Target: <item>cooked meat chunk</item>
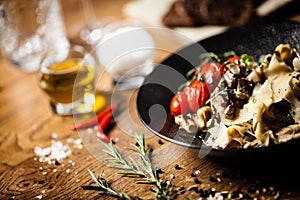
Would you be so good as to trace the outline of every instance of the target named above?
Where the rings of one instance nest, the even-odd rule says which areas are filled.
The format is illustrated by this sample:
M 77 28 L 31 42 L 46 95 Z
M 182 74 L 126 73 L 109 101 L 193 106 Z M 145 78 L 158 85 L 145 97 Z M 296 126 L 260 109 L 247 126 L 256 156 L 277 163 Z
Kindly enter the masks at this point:
M 247 23 L 254 14 L 253 4 L 252 4 L 251 0 L 235 1 L 233 7 L 233 0 L 185 0 L 185 7 L 187 11 L 192 18 L 197 20 L 198 23 L 217 25 L 240 26 Z
M 206 24 L 213 25 L 218 25 L 239 26 L 244 25 L 250 21 L 255 15 L 255 7 L 264 1 L 262 0 L 245 0 L 241 1 L 223 0 L 176 0 L 172 5 L 168 12 L 165 15 L 161 21 L 167 26 L 173 27 L 180 26 L 197 26 Z
M 170 27 L 174 27 L 179 26 L 186 27 L 184 26 L 190 27 L 199 25 L 194 18 L 191 17 L 187 12 L 184 5 L 184 0 L 177 0 L 179 1 L 175 1 L 171 6 L 169 10 L 164 16 L 162 19 L 163 24 L 164 24 Z
M 245 78 L 242 78 L 238 79 L 237 89 L 236 91 L 236 95 L 237 99 L 242 100 L 248 100 L 252 93 L 253 89 L 253 84 L 252 82 L 245 79 Z

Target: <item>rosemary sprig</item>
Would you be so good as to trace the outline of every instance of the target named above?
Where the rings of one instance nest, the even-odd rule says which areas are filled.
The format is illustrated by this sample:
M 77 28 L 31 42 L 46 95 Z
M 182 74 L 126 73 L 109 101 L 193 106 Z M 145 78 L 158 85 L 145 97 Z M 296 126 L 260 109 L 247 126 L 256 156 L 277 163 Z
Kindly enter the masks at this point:
M 102 150 L 112 158 L 105 158 L 103 162 L 110 163 L 109 167 L 112 168 L 118 169 L 121 170 L 117 173 L 130 176 L 141 177 L 145 177 L 145 175 L 141 169 L 140 169 L 138 164 L 134 160 L 130 158 L 130 160 L 129 162 L 125 160 L 113 144 L 112 142 L 108 143 L 104 143 L 101 141 L 106 148 L 106 149 Z
M 126 200 L 131 200 L 131 197 L 129 196 L 125 193 L 120 193 L 114 190 L 110 185 L 103 177 L 104 172 L 102 171 L 98 178 L 93 174 L 93 172 L 88 169 L 88 171 L 90 174 L 93 180 L 102 190 L 100 193 L 108 195 L 119 199 Z
M 105 162 L 110 164 L 109 167 L 114 168 L 120 170 L 118 173 L 126 176 L 132 178 L 139 178 L 139 180 L 135 183 L 140 184 L 149 184 L 155 186 L 152 190 L 155 194 L 155 199 L 166 200 L 171 200 L 176 198 L 177 194 L 173 189 L 174 187 L 172 181 L 175 176 L 171 175 L 169 180 L 165 181 L 160 179 L 157 170 L 153 169 L 151 158 L 151 150 L 146 148 L 145 143 L 144 135 L 143 134 L 135 136 L 136 144 L 131 144 L 131 147 L 126 148 L 138 155 L 141 161 L 142 162 L 138 163 L 130 157 L 129 161 L 125 160 L 123 156 L 119 152 L 113 144 L 112 142 L 108 143 L 104 143 L 101 141 L 106 147 L 103 151 L 111 157 L 104 160 Z M 103 189 L 103 193 L 109 195 L 116 197 L 120 199 L 131 199 L 126 193 L 119 193 L 110 187 L 103 177 L 103 173 L 101 173 L 98 179 L 94 176 L 94 174 L 89 170 L 93 180 Z

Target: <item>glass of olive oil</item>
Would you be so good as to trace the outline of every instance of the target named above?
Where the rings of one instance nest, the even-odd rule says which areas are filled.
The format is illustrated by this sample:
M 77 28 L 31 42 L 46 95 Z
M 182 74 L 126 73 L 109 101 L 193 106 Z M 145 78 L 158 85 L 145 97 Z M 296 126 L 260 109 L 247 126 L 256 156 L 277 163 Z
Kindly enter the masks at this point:
M 48 96 L 50 100 L 50 105 L 53 112 L 62 115 L 69 115 L 85 113 L 93 111 L 95 100 L 95 60 L 93 56 L 87 53 L 83 47 L 77 45 L 71 47 L 68 57 L 63 60 L 59 60 L 54 56 L 50 54 L 43 59 L 39 75 L 40 87 Z

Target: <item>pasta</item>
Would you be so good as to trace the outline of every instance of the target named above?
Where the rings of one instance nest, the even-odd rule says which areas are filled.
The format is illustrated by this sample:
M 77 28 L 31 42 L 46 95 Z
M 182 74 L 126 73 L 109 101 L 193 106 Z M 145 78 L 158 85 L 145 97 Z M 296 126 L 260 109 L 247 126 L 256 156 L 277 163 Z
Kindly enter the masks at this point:
M 199 108 L 197 112 L 192 114 L 175 116 L 175 121 L 180 127 L 191 133 L 196 132 L 205 133 L 207 138 L 204 142 L 208 145 L 221 149 L 233 147 L 238 148 L 260 147 L 283 142 L 300 137 L 300 58 L 299 53 L 288 44 L 279 44 L 273 53 L 266 56 L 262 63 L 252 61 L 247 63 L 240 61 L 229 65 L 224 62 L 225 72 L 222 78 L 204 107 Z M 193 129 L 187 128 L 193 125 Z

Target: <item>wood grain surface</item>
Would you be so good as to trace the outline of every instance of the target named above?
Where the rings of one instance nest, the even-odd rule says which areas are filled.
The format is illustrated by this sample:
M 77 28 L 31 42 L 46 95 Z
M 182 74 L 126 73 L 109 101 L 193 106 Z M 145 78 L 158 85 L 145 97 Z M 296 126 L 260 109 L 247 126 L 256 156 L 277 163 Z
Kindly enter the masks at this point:
M 102 149 L 92 149 L 84 143 L 82 149 L 75 145 L 70 139 L 79 139 L 81 134 L 70 130 L 70 126 L 74 123 L 74 118 L 70 116 L 63 117 L 52 113 L 50 109 L 48 99 L 39 87 L 36 73 L 27 74 L 20 71 L 1 56 L 0 61 L 0 176 L 0 199 L 113 199 L 102 195 L 97 190 L 85 189 L 81 186 L 89 186 L 92 180 L 87 169 L 91 169 L 97 176 L 103 169 L 106 177 L 112 187 L 121 192 L 125 192 L 134 198 L 149 199 L 154 199 L 154 193 L 150 191 L 151 186 L 145 185 L 139 185 L 135 183 L 137 179 L 128 178 L 117 174 L 117 170 L 110 168 L 95 156 L 95 152 L 102 152 Z M 140 131 L 146 133 L 146 146 L 153 149 L 153 162 L 163 173 L 159 175 L 163 179 L 168 179 L 172 173 L 175 177 L 173 184 L 184 194 L 179 194 L 178 199 L 198 199 L 203 196 L 203 191 L 230 193 L 233 197 L 240 198 L 247 193 L 253 198 L 262 199 L 273 199 L 278 196 L 282 199 L 300 199 L 300 172 L 299 157 L 290 159 L 286 162 L 257 162 L 245 159 L 241 160 L 231 160 L 206 157 L 199 158 L 199 151 L 195 149 L 188 149 L 168 142 L 150 133 L 140 122 L 135 108 L 136 90 L 131 95 L 129 102 L 130 117 L 136 126 L 140 127 Z M 45 147 L 50 146 L 52 141 L 59 141 L 69 146 L 73 152 L 66 158 L 53 164 L 45 162 L 40 162 L 39 158 L 34 152 L 35 147 Z M 122 6 L 128 1 L 124 0 L 105 1 L 99 0 L 93 2 L 99 19 L 104 16 L 113 16 L 120 19 L 124 18 L 121 12 Z M 74 12 L 78 7 L 78 0 L 64 0 L 63 6 L 68 27 L 71 31 L 70 37 L 76 36 L 73 30 L 79 30 L 80 23 L 84 24 Z M 116 146 L 122 150 L 131 143 L 135 143 L 133 138 L 127 134 L 119 126 L 114 126 L 109 134 L 116 141 Z M 113 88 L 109 78 L 100 85 L 99 94 L 109 97 Z M 168 54 L 162 51 L 157 58 L 157 63 L 165 58 Z

